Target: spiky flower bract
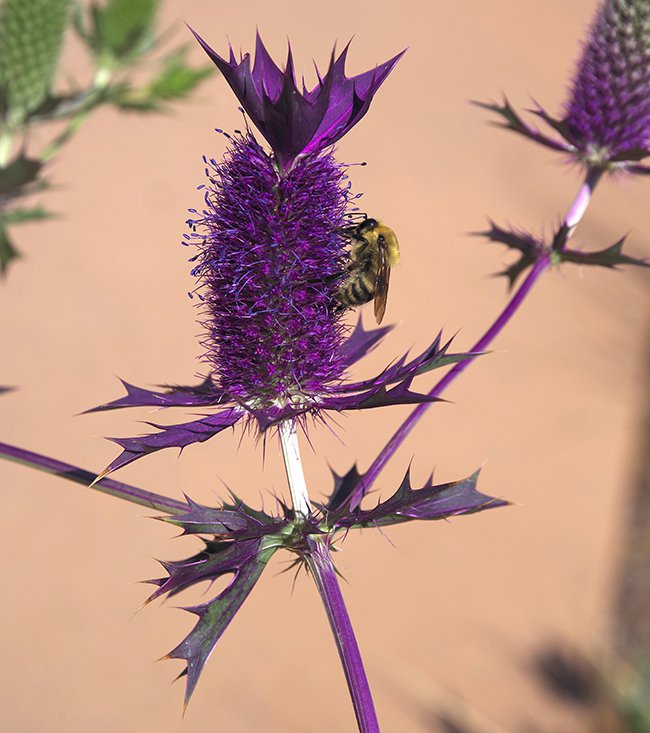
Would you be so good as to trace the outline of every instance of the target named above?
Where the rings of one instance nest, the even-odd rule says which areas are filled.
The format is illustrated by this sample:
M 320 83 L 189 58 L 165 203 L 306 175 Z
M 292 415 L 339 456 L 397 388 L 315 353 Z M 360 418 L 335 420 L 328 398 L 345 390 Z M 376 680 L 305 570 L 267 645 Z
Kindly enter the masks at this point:
M 645 155 L 650 141 L 650 3 L 646 0 L 604 0 L 597 12 L 579 64 L 570 99 L 567 104 L 565 123 L 568 137 L 587 159 L 595 163 L 620 160 L 637 160 Z
M 238 62 L 231 46 L 229 61 L 220 56 L 197 34 L 192 31 L 209 57 L 222 73 L 241 103 L 244 109 L 271 147 L 281 172 L 286 172 L 300 156 L 321 151 L 342 138 L 367 112 L 375 94 L 404 52 L 368 71 L 349 78 L 344 75 L 348 46 L 336 59 L 333 52 L 328 70 L 324 76 L 318 75 L 318 83 L 309 91 L 303 82 L 301 92 L 296 82 L 292 54 L 290 46 L 284 70 L 280 69 L 270 56 L 258 33 L 256 40 L 255 59 L 252 70 L 250 54 L 245 53 Z
M 193 273 L 198 277 L 206 307 L 206 359 L 221 389 L 243 404 L 255 408 L 298 403 L 325 394 L 342 373 L 344 365 L 338 357 L 343 336 L 341 318 L 344 312 L 335 299 L 342 271 L 344 241 L 340 234 L 346 220 L 348 190 L 344 184 L 344 170 L 329 152 L 304 156 L 285 177 L 281 176 L 272 156 L 266 153 L 250 134 L 234 137 L 222 162 L 208 161 L 210 182 L 205 195 L 205 211 L 190 222 L 192 240 L 201 250 Z

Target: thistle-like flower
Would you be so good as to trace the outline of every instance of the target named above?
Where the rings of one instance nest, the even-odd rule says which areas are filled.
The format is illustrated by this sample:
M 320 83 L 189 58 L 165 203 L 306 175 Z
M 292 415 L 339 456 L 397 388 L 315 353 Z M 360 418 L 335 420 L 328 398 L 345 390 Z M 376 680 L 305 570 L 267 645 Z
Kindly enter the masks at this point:
M 331 146 L 365 114 L 375 93 L 399 59 L 399 55 L 368 72 L 347 79 L 344 72 L 346 49 L 333 61 L 314 89 L 298 91 L 290 52 L 284 71 L 275 65 L 258 36 L 255 62 L 251 71 L 249 55 L 226 61 L 198 39 L 230 84 L 250 118 L 272 148 L 267 152 L 249 129 L 228 138 L 228 148 L 222 160 L 207 159 L 203 211 L 192 210 L 185 244 L 198 250 L 191 258 L 206 335 L 203 342 L 208 373 L 200 385 L 153 391 L 126 384 L 127 396 L 94 409 L 140 406 L 211 408 L 209 413 L 189 423 L 157 427 L 160 432 L 135 438 L 113 439 L 124 449 L 96 481 L 112 471 L 158 449 L 204 441 L 247 417 L 262 431 L 278 426 L 293 506 L 282 504 L 279 517 L 253 509 L 237 499 L 214 509 L 188 499 L 180 506 L 155 502 L 173 516 L 164 518 L 182 528 L 185 534 L 208 535 L 203 551 L 183 562 L 162 563 L 169 576 L 151 582 L 157 586 L 149 601 L 164 594 L 173 595 L 201 581 L 235 574 L 230 584 L 211 601 L 188 609 L 199 617 L 195 628 L 168 656 L 186 661 L 186 702 L 192 694 L 208 655 L 254 586 L 271 555 L 285 547 L 309 566 L 329 612 L 362 731 L 378 731 L 368 685 L 329 554 L 330 545 L 350 529 L 446 518 L 506 504 L 476 490 L 477 474 L 457 482 L 413 488 L 408 473 L 398 488 L 372 508 L 361 507 L 372 480 L 353 468 L 341 477 L 335 474 L 330 499 L 313 506 L 308 496 L 299 456 L 295 422 L 334 411 L 436 401 L 436 396 L 410 391 L 415 375 L 472 358 L 475 354 L 452 354 L 439 333 L 425 351 L 414 358 L 400 357 L 372 379 L 346 382 L 346 372 L 390 331 L 388 327 L 365 331 L 360 322 L 352 331 L 345 326 L 346 306 L 337 296 L 342 281 L 349 273 L 349 224 L 354 202 L 344 166 L 336 161 Z
M 365 332 L 361 324 L 350 334 L 344 322 L 346 308 L 336 297 L 349 262 L 349 218 L 354 208 L 345 166 L 335 160 L 331 145 L 363 117 L 377 89 L 395 66 L 401 54 L 365 73 L 349 78 L 343 73 L 347 49 L 332 59 L 328 70 L 313 89 L 298 91 L 290 51 L 284 71 L 273 62 L 259 36 L 252 71 L 248 53 L 237 62 L 232 51 L 227 62 L 197 36 L 200 43 L 227 79 L 247 113 L 272 147 L 267 153 L 249 129 L 228 138 L 228 150 L 221 161 L 205 158 L 206 176 L 203 211 L 192 210 L 184 243 L 199 250 L 192 258 L 206 334 L 203 342 L 208 372 L 200 386 L 151 391 L 126 384 L 127 396 L 93 409 L 98 410 L 129 406 L 216 407 L 216 411 L 192 422 L 158 428 L 160 432 L 139 437 L 113 439 L 124 449 L 102 475 L 164 447 L 180 447 L 205 440 L 246 417 L 253 419 L 261 431 L 307 415 L 322 416 L 326 412 L 430 401 L 430 397 L 410 390 L 411 382 L 416 375 L 467 357 L 463 354 L 450 354 L 439 333 L 429 348 L 414 359 L 400 358 L 374 378 L 358 382 L 344 382 L 346 371 L 384 337 L 387 327 Z
M 650 4 L 645 0 L 605 0 L 598 9 L 578 67 L 564 121 L 567 137 L 587 161 L 595 165 L 611 162 L 637 160 L 647 155 L 650 141 Z
M 650 4 L 645 0 L 602 0 L 594 19 L 580 59 L 564 114 L 559 120 L 539 106 L 533 111 L 561 136 L 561 140 L 546 134 L 524 121 L 505 98 L 502 104 L 479 104 L 501 116 L 503 126 L 549 148 L 565 152 L 592 170 L 622 170 L 645 174 L 650 173 L 650 168 L 638 162 L 649 155 L 650 133 Z

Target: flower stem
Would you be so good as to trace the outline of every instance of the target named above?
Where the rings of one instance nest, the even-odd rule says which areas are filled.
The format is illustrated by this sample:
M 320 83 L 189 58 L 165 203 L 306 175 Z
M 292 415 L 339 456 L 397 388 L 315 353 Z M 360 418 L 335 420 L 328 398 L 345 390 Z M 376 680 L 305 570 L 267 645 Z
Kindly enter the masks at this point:
M 89 117 L 90 109 L 84 109 L 73 117 L 60 134 L 50 143 L 44 148 L 39 157 L 42 162 L 49 162 L 76 133 Z
M 92 488 L 128 501 L 148 507 L 170 514 L 178 514 L 187 510 L 187 505 L 182 502 L 131 486 L 127 484 L 107 478 L 101 479 L 95 483 L 96 474 L 66 463 L 4 443 L 0 443 L 0 458 L 17 462 L 45 472 L 53 474 L 88 487 L 93 482 Z
M 3 131 L 0 135 L 0 167 L 4 167 L 8 163 L 11 153 L 12 148 L 13 138 L 11 133 L 7 131 Z
M 312 511 L 301 461 L 298 439 L 295 420 L 280 421 L 279 428 L 280 441 L 294 510 L 297 517 L 306 518 L 310 516 Z
M 337 646 L 340 658 L 343 666 L 359 729 L 363 733 L 378 733 L 380 730 L 368 682 L 358 646 L 341 592 L 335 569 L 330 556 L 328 545 L 324 539 L 314 535 L 307 537 L 310 551 L 307 555 L 307 562 L 322 599 Z
M 585 180 L 574 200 L 565 218 L 565 223 L 569 231 L 568 233 L 567 240 L 572 234 L 586 212 L 595 188 L 604 173 L 603 167 L 589 167 Z
M 541 275 L 552 262 L 551 254 L 545 253 L 537 260 L 525 279 L 496 319 L 469 351 L 479 354 L 487 349 L 517 311 Z M 352 505 L 358 504 L 374 482 L 383 468 L 433 402 L 419 404 L 406 419 L 386 444 L 363 477 L 352 501 Z M 563 223 L 568 229 L 566 242 L 573 233 L 587 210 L 594 190 L 603 174 L 603 168 L 589 168 L 584 181 L 569 209 Z M 476 356 L 456 363 L 453 368 L 440 379 L 428 394 L 433 397 L 437 397 L 475 360 Z

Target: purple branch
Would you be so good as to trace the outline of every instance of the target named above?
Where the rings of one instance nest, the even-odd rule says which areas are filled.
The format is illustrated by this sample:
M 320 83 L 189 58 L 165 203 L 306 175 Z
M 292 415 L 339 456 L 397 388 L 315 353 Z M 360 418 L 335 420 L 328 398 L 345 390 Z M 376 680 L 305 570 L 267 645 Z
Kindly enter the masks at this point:
M 63 462 L 0 442 L 0 458 L 5 458 L 67 479 L 89 487 L 96 477 L 96 474 Z M 128 501 L 167 513 L 175 514 L 187 511 L 187 507 L 185 503 L 144 490 L 129 485 L 112 479 L 104 478 L 93 484 L 92 488 Z
M 478 354 L 486 350 L 516 312 L 540 276 L 551 263 L 552 259 L 548 252 L 539 257 L 526 278 L 494 322 L 469 351 Z M 352 501 L 352 505 L 361 501 L 389 460 L 433 402 L 426 402 L 418 405 L 411 413 L 393 435 L 363 476 Z M 567 241 L 586 212 L 594 190 L 605 171 L 601 168 L 589 168 L 585 179 L 564 220 L 563 227 L 567 230 L 563 245 Z M 477 357 L 472 358 L 456 363 L 452 369 L 440 379 L 428 394 L 431 397 L 439 397 L 442 393 Z
M 379 733 L 380 730 L 369 686 L 360 653 L 336 575 L 336 571 L 332 562 L 327 544 L 320 538 L 311 535 L 307 540 L 310 550 L 307 559 L 312 574 L 324 604 L 330 625 L 334 635 L 341 661 L 343 666 L 359 729 L 363 733 Z

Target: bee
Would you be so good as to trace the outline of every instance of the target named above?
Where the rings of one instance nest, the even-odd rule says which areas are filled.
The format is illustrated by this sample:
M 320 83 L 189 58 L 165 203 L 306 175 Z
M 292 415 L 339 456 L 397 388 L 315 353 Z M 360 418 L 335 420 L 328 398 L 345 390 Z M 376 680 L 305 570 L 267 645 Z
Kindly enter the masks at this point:
M 386 308 L 391 268 L 400 262 L 400 252 L 397 238 L 393 230 L 371 218 L 365 218 L 361 223 L 345 230 L 346 235 L 351 239 L 350 259 L 347 268 L 348 276 L 338 289 L 337 300 L 345 306 L 355 307 L 374 300 L 374 313 L 378 325 L 382 321 Z

